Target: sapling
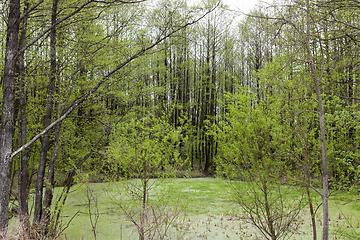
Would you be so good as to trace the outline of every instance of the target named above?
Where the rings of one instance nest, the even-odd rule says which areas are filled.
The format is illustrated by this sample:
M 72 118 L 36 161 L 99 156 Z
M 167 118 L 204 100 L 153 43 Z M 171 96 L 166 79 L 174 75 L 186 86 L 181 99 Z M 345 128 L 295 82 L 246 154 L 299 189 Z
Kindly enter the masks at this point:
M 171 207 L 168 203 L 168 196 L 162 193 L 158 199 L 154 199 L 154 194 L 161 184 L 164 179 L 175 176 L 176 171 L 180 168 L 184 161 L 179 158 L 178 146 L 180 138 L 180 131 L 174 128 L 165 121 L 161 119 L 154 119 L 151 117 L 146 117 L 138 120 L 134 119 L 127 123 L 121 124 L 116 130 L 109 150 L 110 156 L 113 160 L 114 171 L 122 174 L 120 183 L 122 191 L 120 198 L 112 197 L 112 199 L 120 208 L 127 219 L 133 223 L 139 235 L 139 240 L 150 239 L 163 239 L 168 231 L 170 226 L 180 215 L 180 210 L 179 206 Z

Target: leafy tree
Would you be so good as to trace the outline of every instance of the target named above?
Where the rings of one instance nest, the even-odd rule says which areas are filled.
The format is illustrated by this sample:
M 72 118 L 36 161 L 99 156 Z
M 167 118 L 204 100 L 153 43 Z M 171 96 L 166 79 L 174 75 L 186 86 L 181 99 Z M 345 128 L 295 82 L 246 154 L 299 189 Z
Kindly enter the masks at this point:
M 219 127 L 217 135 L 219 143 L 218 173 L 230 177 L 235 201 L 240 204 L 245 214 L 249 216 L 250 223 L 256 227 L 266 239 L 280 239 L 292 233 L 297 227 L 295 220 L 298 216 L 303 206 L 303 199 L 292 195 L 296 188 L 291 185 L 291 180 L 286 177 L 293 171 L 288 164 L 291 154 L 291 129 L 289 123 L 289 119 L 282 117 L 279 113 L 286 104 L 279 96 L 273 97 L 267 96 L 265 101 L 257 102 L 257 95 L 244 90 L 230 98 L 231 102 L 228 107 L 229 111 L 224 122 Z M 241 185 L 239 181 L 246 181 Z M 251 105 L 256 100 L 257 104 Z
M 125 191 L 118 202 L 125 215 L 135 226 L 139 235 L 139 239 L 145 239 L 145 236 L 161 234 L 160 239 L 164 238 L 166 231 L 163 233 L 155 233 L 158 226 L 153 227 L 159 223 L 155 220 L 162 217 L 161 211 L 165 211 L 157 208 L 160 204 L 151 199 L 151 194 L 159 185 L 162 179 L 175 176 L 177 170 L 179 170 L 184 162 L 179 157 L 179 153 L 177 149 L 179 142 L 179 131 L 175 129 L 169 124 L 162 120 L 154 119 L 150 117 L 145 117 L 137 120 L 132 119 L 127 123 L 121 124 L 115 131 L 109 152 L 113 160 L 109 166 L 111 171 L 117 173 L 121 176 Z M 130 205 L 126 204 L 126 199 L 130 200 Z M 131 180 L 136 177 L 139 180 Z M 154 177 L 160 180 L 153 180 Z

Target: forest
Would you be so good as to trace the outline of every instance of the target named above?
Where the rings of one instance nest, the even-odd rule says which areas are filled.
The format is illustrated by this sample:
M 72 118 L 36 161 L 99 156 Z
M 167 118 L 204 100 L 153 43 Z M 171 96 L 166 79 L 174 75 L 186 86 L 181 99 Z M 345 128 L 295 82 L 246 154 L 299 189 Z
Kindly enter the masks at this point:
M 71 194 L 80 186 L 89 186 L 93 183 L 121 183 L 120 195 L 111 197 L 124 217 L 135 226 L 138 239 L 181 239 L 165 237 L 169 222 L 173 225 L 179 208 L 173 207 L 173 214 L 164 215 L 166 205 L 165 195 L 158 198 L 165 201 L 162 207 L 152 203 L 152 191 L 167 186 L 159 183 L 172 179 L 209 177 L 228 182 L 232 198 L 263 239 L 286 239 L 291 233 L 299 214 L 305 212 L 310 220 L 311 239 L 331 239 L 329 199 L 334 192 L 356 197 L 351 201 L 358 201 L 360 162 L 360 7 L 360 0 L 282 0 L 260 4 L 248 13 L 232 9 L 220 0 L 204 0 L 196 2 L 185 0 L 5 0 L 0 2 L 0 101 L 1 106 L 0 159 L 0 239 L 61 239 L 62 217 Z M 89 215 L 93 234 L 90 239 L 97 239 L 94 205 L 97 200 L 86 187 Z M 352 230 L 347 233 L 348 240 L 360 238 L 360 228 L 349 224 Z M 20 236 L 12 238 L 8 229 L 16 218 Z M 321 224 L 316 224 L 317 210 L 321 211 Z M 112 194 L 108 187 L 106 195 Z

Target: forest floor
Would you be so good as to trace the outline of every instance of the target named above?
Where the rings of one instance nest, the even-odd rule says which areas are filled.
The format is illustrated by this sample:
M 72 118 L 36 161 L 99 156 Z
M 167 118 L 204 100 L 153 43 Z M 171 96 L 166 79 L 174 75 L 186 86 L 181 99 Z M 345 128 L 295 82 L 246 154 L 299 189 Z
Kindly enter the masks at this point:
M 173 206 L 166 209 L 167 213 L 158 211 L 158 220 L 162 217 L 168 219 L 155 227 L 159 229 L 169 227 L 165 239 L 265 239 L 256 228 L 251 225 L 247 216 L 242 214 L 239 205 L 234 202 L 229 181 L 213 178 L 185 178 L 183 179 L 152 180 L 153 186 L 149 199 L 153 206 Z M 75 186 L 76 190 L 70 196 L 63 213 L 63 222 L 64 226 L 72 219 L 69 225 L 64 232 L 62 239 L 95 239 L 95 232 L 97 239 L 138 239 L 137 231 L 132 222 L 127 219 L 123 213 L 122 208 L 134 213 L 133 209 L 128 208 L 128 198 L 124 192 L 124 186 L 117 182 L 110 183 L 94 183 Z M 331 239 L 353 239 L 354 232 L 360 233 L 360 204 L 357 196 L 351 196 L 347 193 L 338 193 L 331 195 L 329 199 L 330 225 Z M 306 206 L 296 220 L 299 226 L 297 230 L 292 232 L 290 239 L 312 239 L 312 228 L 310 222 L 309 211 Z M 316 215 L 318 238 L 321 238 L 322 217 L 320 204 L 322 199 L 314 193 L 315 204 L 320 206 Z

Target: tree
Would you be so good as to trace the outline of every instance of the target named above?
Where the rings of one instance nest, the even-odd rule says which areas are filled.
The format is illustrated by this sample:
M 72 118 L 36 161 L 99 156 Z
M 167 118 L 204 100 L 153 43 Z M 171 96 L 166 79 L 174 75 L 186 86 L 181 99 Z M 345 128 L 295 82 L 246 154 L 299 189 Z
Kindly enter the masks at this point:
M 44 118 L 44 128 L 47 128 L 51 124 L 52 116 L 54 101 L 54 96 L 56 77 L 57 76 L 56 71 L 57 66 L 56 53 L 56 28 L 58 5 L 58 0 L 53 0 L 51 20 L 51 25 L 54 25 L 50 32 L 50 62 L 51 62 L 49 83 L 47 89 L 47 95 L 46 112 Z M 34 218 L 33 222 L 36 224 L 40 224 L 42 212 L 43 186 L 48 149 L 49 149 L 50 131 L 47 131 L 42 138 L 40 153 L 39 166 L 37 177 L 36 188 L 35 192 L 36 194 L 35 201 Z
M 30 226 L 28 211 L 28 164 L 29 158 L 28 149 L 25 149 L 21 155 L 21 159 L 18 164 L 19 168 L 18 186 L 19 197 L 18 195 L 19 207 L 19 215 L 21 223 L 23 226 L 26 234 L 27 230 Z M 27 119 L 26 104 L 25 73 L 24 50 L 19 56 L 18 62 L 19 74 L 19 93 L 20 115 L 21 141 L 21 145 L 25 145 L 27 141 Z M 28 15 L 26 14 L 23 21 L 21 28 L 21 33 L 19 41 L 19 49 L 24 48 L 26 41 L 27 27 Z M 29 8 L 29 2 L 25 1 L 25 7 L 24 12 L 27 12 Z
M 291 194 L 297 191 L 288 177 L 294 170 L 289 167 L 288 162 L 291 157 L 291 129 L 286 115 L 281 115 L 282 108 L 286 106 L 282 94 L 275 96 L 266 95 L 266 101 L 258 101 L 258 90 L 251 93 L 245 88 L 237 94 L 230 96 L 231 102 L 228 107 L 229 111 L 224 121 L 217 130 L 217 136 L 219 143 L 219 155 L 217 161 L 219 175 L 224 175 L 231 180 L 232 194 L 236 202 L 240 204 L 244 213 L 248 216 L 250 223 L 258 229 L 266 239 L 281 239 L 286 237 L 296 229 L 298 224 L 295 220 L 303 207 L 303 197 L 295 197 Z M 253 100 L 258 103 L 252 106 Z
M 113 141 L 110 146 L 111 150 L 109 152 L 113 161 L 109 166 L 112 167 L 112 172 L 117 172 L 121 175 L 124 192 L 119 201 L 114 196 L 113 200 L 117 203 L 128 219 L 133 223 L 137 230 L 139 235 L 139 240 L 150 239 L 163 239 L 165 238 L 168 227 L 162 228 L 159 224 L 169 225 L 166 214 L 167 210 L 162 208 L 159 203 L 153 203 L 151 193 L 154 189 L 159 187 L 161 181 L 166 178 L 173 176 L 183 163 L 179 157 L 179 153 L 177 149 L 179 144 L 179 131 L 174 128 L 169 124 L 162 120 L 158 120 L 151 117 L 144 117 L 140 119 L 131 119 L 130 122 L 121 124 L 116 130 Z M 165 222 L 159 222 L 160 219 L 165 218 Z M 161 195 L 159 202 L 164 197 Z M 155 180 L 151 178 L 157 178 L 160 180 Z
M 13 151 L 14 128 L 15 110 L 15 65 L 18 57 L 26 50 L 30 48 L 48 33 L 52 31 L 52 49 L 56 50 L 56 34 L 55 27 L 71 19 L 75 16 L 80 16 L 79 12 L 86 12 L 92 8 L 99 9 L 100 15 L 104 12 L 100 11 L 111 7 L 144 2 L 144 1 L 119 2 L 105 1 L 100 2 L 94 1 L 87 1 L 81 2 L 64 9 L 64 16 L 60 18 L 56 19 L 56 1 L 54 2 L 53 13 L 53 21 L 51 25 L 44 29 L 38 29 L 32 39 L 27 40 L 27 44 L 18 50 L 17 38 L 18 40 L 20 21 L 24 20 L 20 15 L 20 1 L 10 1 L 7 35 L 8 33 L 5 60 L 3 88 L 3 104 L 1 132 L 0 159 L 1 176 L 0 211 L 0 229 L 6 231 L 8 220 L 8 210 L 10 179 L 10 171 L 13 157 L 30 146 L 38 139 L 48 133 L 50 129 L 59 124 L 75 110 L 85 102 L 107 82 L 112 77 L 121 69 L 153 48 L 166 39 L 183 29 L 197 22 L 214 9 L 203 10 L 199 9 L 181 15 L 182 24 L 176 26 L 177 22 L 168 22 L 165 28 L 170 30 L 157 32 L 154 36 L 150 30 L 148 36 L 139 34 L 129 38 L 129 42 L 136 39 L 136 47 L 132 48 L 125 48 L 129 51 L 123 54 L 123 58 L 119 62 L 114 61 L 107 65 L 107 69 L 101 69 L 92 76 L 95 76 L 93 84 L 82 91 L 80 95 L 68 95 L 68 103 L 59 109 L 64 109 L 57 119 L 51 123 L 47 120 L 52 119 L 53 111 L 51 106 L 53 101 L 51 96 L 53 93 L 56 59 L 53 52 L 51 59 L 51 79 L 49 87 L 49 93 L 47 97 L 49 105 L 46 116 L 47 121 L 42 130 L 24 145 Z M 43 160 L 41 160 L 38 181 L 38 190 L 41 191 L 44 178 L 43 170 L 44 170 Z M 41 217 L 41 198 L 38 194 L 35 222 L 39 221 Z M 28 8 L 23 16 L 25 16 L 40 6 L 44 6 L 45 2 L 41 0 Z M 106 43 L 107 36 L 103 40 L 97 43 L 90 44 L 86 50 L 93 50 L 95 54 L 99 49 L 96 45 Z M 47 156 L 47 151 L 45 147 L 41 150 L 42 156 Z M 75 72 L 69 76 L 74 78 L 80 69 L 76 68 Z M 70 93 L 73 93 L 73 88 L 70 88 Z M 34 90 L 34 97 L 37 93 Z M 69 59 L 70 64 L 73 59 Z M 46 140 L 47 136 L 42 139 Z M 80 17 L 80 21 L 84 21 Z
M 325 122 L 325 115 L 321 92 L 320 84 L 321 78 L 317 76 L 312 50 L 310 47 L 311 24 L 310 19 L 310 10 L 311 12 L 309 0 L 306 0 L 306 27 L 305 44 L 308 55 L 311 75 L 315 84 L 315 90 L 317 98 L 319 113 L 319 122 L 321 139 L 322 165 L 323 191 L 321 195 L 322 196 L 323 212 L 323 240 L 327 240 L 329 237 L 329 233 L 328 196 L 329 180 L 327 159 L 326 152 L 327 152 L 326 147 Z
M 313 12 L 311 8 L 308 0 L 305 0 L 305 10 L 303 26 L 298 26 L 293 19 L 293 15 L 286 16 L 282 15 L 272 18 L 283 22 L 284 24 L 288 24 L 293 28 L 300 38 L 304 40 L 304 47 L 306 54 L 305 56 L 308 60 L 308 68 L 312 79 L 314 83 L 315 89 L 316 99 L 318 104 L 319 118 L 319 126 L 321 146 L 322 172 L 322 188 L 323 190 L 321 194 L 323 202 L 322 201 L 323 209 L 323 239 L 328 239 L 329 224 L 328 211 L 328 180 L 329 182 L 328 166 L 326 152 L 325 118 L 324 105 L 323 106 L 321 83 L 322 78 L 324 71 L 324 65 L 319 67 L 320 71 L 317 71 L 316 59 L 314 56 L 314 46 L 317 46 L 315 41 L 312 42 L 311 36 L 313 36 L 313 29 L 317 29 L 316 25 L 311 19 Z M 322 52 L 322 45 L 320 39 L 319 49 L 320 47 L 320 52 Z M 257 16 L 260 18 L 267 18 L 271 19 L 271 17 Z M 289 11 L 294 6 L 288 5 Z M 303 27 L 305 31 L 302 30 Z M 315 32 L 318 34 L 320 32 Z M 300 5 L 303 3 L 299 3 Z
M 13 140 L 14 112 L 15 86 L 16 60 L 18 45 L 18 39 L 20 24 L 20 0 L 10 0 L 7 33 L 6 44 L 5 63 L 4 67 L 3 88 L 2 115 L 1 113 L 0 152 L 0 231 L 6 231 L 9 213 L 8 207 L 9 199 L 10 174 L 12 163 L 12 156 L 11 158 Z

